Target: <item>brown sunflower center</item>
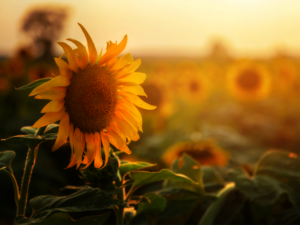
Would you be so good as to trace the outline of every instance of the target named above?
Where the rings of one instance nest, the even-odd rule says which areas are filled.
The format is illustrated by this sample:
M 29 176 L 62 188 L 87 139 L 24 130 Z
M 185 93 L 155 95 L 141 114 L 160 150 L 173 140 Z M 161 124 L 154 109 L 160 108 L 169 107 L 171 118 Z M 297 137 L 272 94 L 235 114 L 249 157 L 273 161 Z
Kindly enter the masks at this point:
M 198 82 L 194 80 L 190 82 L 189 87 L 190 91 L 193 93 L 198 92 L 200 90 L 200 86 L 199 82 Z
M 96 66 L 87 66 L 86 68 L 75 73 L 71 79 L 70 85 L 67 88 L 65 100 L 65 107 L 70 117 L 70 122 L 73 123 L 74 127 L 78 127 L 81 131 L 89 133 L 99 131 L 103 129 L 108 125 L 112 119 L 117 100 L 117 89 L 115 81 L 110 74 L 107 73 L 104 68 L 100 68 Z
M 254 71 L 250 70 L 245 70 L 238 76 L 237 81 L 238 85 L 242 87 L 243 89 L 250 90 L 248 91 L 254 90 L 258 88 L 261 82 L 261 79 L 258 73 Z

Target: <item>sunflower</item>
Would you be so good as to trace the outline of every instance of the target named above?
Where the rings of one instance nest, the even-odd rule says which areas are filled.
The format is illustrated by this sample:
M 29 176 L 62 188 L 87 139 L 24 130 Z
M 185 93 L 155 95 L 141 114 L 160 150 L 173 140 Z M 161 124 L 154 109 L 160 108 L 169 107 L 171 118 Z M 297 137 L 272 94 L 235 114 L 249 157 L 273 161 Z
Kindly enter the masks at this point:
M 269 94 L 271 86 L 271 80 L 270 75 L 267 69 L 262 65 L 249 61 L 242 61 L 235 64 L 228 70 L 227 77 L 227 87 L 229 92 L 235 97 L 240 100 L 247 101 L 252 101 L 259 100 L 265 98 Z
M 185 102 L 194 104 L 195 103 L 199 103 L 204 100 L 209 96 L 210 90 L 210 86 L 208 80 L 200 69 L 196 63 L 190 62 L 184 62 L 177 65 L 176 72 L 171 83 L 171 90 L 173 91 L 173 95 L 177 96 L 177 97 Z
M 187 154 L 196 160 L 201 166 L 208 165 L 212 165 L 225 166 L 227 163 L 228 159 L 228 155 L 226 151 L 222 149 L 218 146 L 211 140 L 204 140 L 202 141 L 193 141 L 183 142 L 177 143 L 169 148 L 162 156 L 162 160 L 168 165 L 170 166 L 176 158 L 180 158 L 185 152 Z
M 296 67 L 292 61 L 287 59 L 281 59 L 279 60 L 275 60 L 272 64 L 274 71 L 275 76 L 274 83 L 276 94 L 278 94 L 281 96 L 284 94 L 293 94 L 292 91 L 294 88 L 294 84 L 298 82 L 298 72 Z M 289 95 L 286 96 L 290 97 Z
M 87 168 L 93 161 L 96 168 L 104 167 L 108 160 L 110 143 L 120 150 L 128 154 L 131 153 L 127 145 L 131 140 L 135 141 L 139 139 L 138 131 L 142 131 L 142 117 L 136 106 L 146 109 L 155 109 L 156 107 L 149 104 L 140 99 L 137 95 L 144 96 L 145 92 L 140 85 L 146 79 L 146 74 L 135 72 L 141 63 L 140 59 L 134 60 L 130 54 L 126 54 L 119 58 L 116 57 L 123 51 L 127 43 L 127 34 L 119 44 L 108 41 L 106 49 L 106 53 L 102 55 L 102 50 L 99 56 L 91 37 L 83 26 L 79 24 L 87 40 L 87 49 L 79 41 L 72 39 L 66 39 L 77 45 L 77 51 L 73 50 L 69 45 L 63 42 L 57 42 L 64 50 L 68 63 L 60 58 L 55 58 L 55 61 L 60 71 L 60 75 L 37 87 L 30 94 L 30 96 L 36 95 L 35 99 L 47 99 L 52 100 L 42 109 L 41 113 L 47 113 L 32 126 L 36 128 L 42 127 L 60 120 L 60 124 L 57 138 L 52 150 L 55 151 L 69 138 L 69 142 L 71 147 L 71 156 L 70 163 L 67 168 L 71 167 L 77 164 L 77 169 L 81 164 L 85 164 Z M 105 154 L 105 159 L 104 164 L 101 156 L 102 146 Z M 82 155 L 86 147 L 86 152 L 84 156 Z

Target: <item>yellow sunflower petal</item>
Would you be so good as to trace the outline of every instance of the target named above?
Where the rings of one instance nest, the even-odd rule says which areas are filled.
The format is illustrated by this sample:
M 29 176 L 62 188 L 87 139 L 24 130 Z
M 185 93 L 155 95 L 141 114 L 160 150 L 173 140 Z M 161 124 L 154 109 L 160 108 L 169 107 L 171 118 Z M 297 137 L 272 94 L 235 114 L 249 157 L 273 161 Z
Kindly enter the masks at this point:
M 52 151 L 56 151 L 67 139 L 69 134 L 69 115 L 66 111 L 62 116 L 60 123 L 59 129 L 57 134 L 57 138 L 55 143 L 52 149 Z
M 141 113 L 140 112 L 136 107 L 136 106 L 127 100 L 123 98 L 121 99 L 119 99 L 118 102 L 117 107 L 129 112 L 130 112 L 131 115 L 140 123 L 142 123 L 143 122 Z
M 83 26 L 79 23 L 78 24 L 81 28 L 87 40 L 88 48 L 89 51 L 90 65 L 94 65 L 97 59 L 97 51 L 93 41 L 90 36 L 89 34 Z
M 134 62 L 134 60 L 130 53 L 129 53 L 127 54 L 126 54 L 119 58 L 115 63 L 110 70 L 111 71 L 115 71 L 120 69 L 128 65 L 129 64 Z
M 138 122 L 130 113 L 122 109 L 119 110 L 115 112 L 116 113 L 114 114 L 120 116 L 124 120 L 128 122 L 132 126 L 139 129 L 142 133 L 142 123 Z
M 127 44 L 127 35 L 125 35 L 123 39 L 120 43 L 120 44 L 116 46 L 116 47 L 111 50 L 106 52 L 100 59 L 98 65 L 99 66 L 101 66 L 109 61 L 114 58 L 118 56 L 125 48 Z
M 123 92 L 119 92 L 120 95 L 128 100 L 137 106 L 141 108 L 149 110 L 152 110 L 158 107 L 154 106 L 153 106 L 145 102 L 137 96 L 129 93 Z
M 117 88 L 122 91 L 127 92 L 132 94 L 142 96 L 146 96 L 147 98 L 147 95 L 144 90 L 140 85 L 133 83 L 125 83 L 122 85 L 118 85 Z
M 70 78 L 73 76 L 72 72 L 68 64 L 69 63 L 67 63 L 63 60 L 60 58 L 54 58 L 54 59 L 56 63 L 59 68 L 60 72 L 60 74 L 66 76 Z
M 74 135 L 74 140 L 75 138 L 74 145 L 74 150 L 76 158 L 77 167 L 76 168 L 78 169 L 82 161 L 82 156 L 85 146 L 85 138 L 83 132 L 77 127 L 76 127 Z
M 127 82 L 132 82 L 138 84 L 140 84 L 144 82 L 146 78 L 146 74 L 145 73 L 135 72 L 130 74 L 129 74 L 117 79 L 116 82 L 117 84 L 121 84 Z
M 45 90 L 41 92 L 37 95 L 35 97 L 36 99 L 40 99 L 57 100 L 61 100 L 65 98 L 66 94 L 66 88 L 64 87 L 53 87 L 55 88 L 50 88 Z
M 86 154 L 82 162 L 84 164 L 86 164 L 87 165 L 83 168 L 87 168 L 92 162 L 95 157 L 96 149 L 95 137 L 93 133 L 85 133 L 86 148 L 87 148 Z
M 69 165 L 64 169 L 67 169 L 73 167 L 76 163 L 76 158 L 75 154 L 72 154 L 71 157 Z
M 131 154 L 131 151 L 127 151 L 126 144 L 122 137 L 114 130 L 110 127 L 107 127 L 107 135 L 109 139 L 110 143 L 111 143 L 117 148 L 123 151 L 128 154 Z
M 47 113 L 43 116 L 37 121 L 36 121 L 32 127 L 35 128 L 43 127 L 52 123 L 54 123 L 62 118 L 63 113 L 64 115 L 65 109 L 60 110 L 62 111 L 56 112 L 49 112 Z
M 103 167 L 105 167 L 108 161 L 109 152 L 110 148 L 110 145 L 109 140 L 107 134 L 103 131 L 101 131 L 100 134 L 103 147 L 105 155 L 105 161 Z
M 138 133 L 138 128 L 133 126 L 128 122 L 118 115 L 115 115 L 113 118 L 113 119 L 116 123 L 116 125 L 121 132 L 127 137 L 131 140 L 133 140 L 133 138 L 135 138 L 137 131 Z
M 43 91 L 49 88 L 61 86 L 68 86 L 70 83 L 70 79 L 69 77 L 60 75 L 60 76 L 53 78 L 47 82 L 33 89 L 29 96 L 33 96 L 38 94 Z
M 74 43 L 78 48 L 79 53 L 77 54 L 79 55 L 78 60 L 78 66 L 82 69 L 83 69 L 87 66 L 88 62 L 88 56 L 85 46 L 80 42 L 74 39 L 68 38 L 70 39 L 66 39 Z
M 54 100 L 50 102 L 42 109 L 41 113 L 54 112 L 59 112 L 64 106 L 65 101 L 63 100 Z
M 77 73 L 78 71 L 78 61 L 77 57 L 75 53 L 69 45 L 63 42 L 57 42 L 63 49 L 66 55 L 67 59 L 69 63 L 70 68 L 75 72 Z
M 100 168 L 103 164 L 102 154 L 101 151 L 102 153 L 101 144 L 101 138 L 99 132 L 95 132 L 95 143 L 96 149 L 94 163 L 95 168 Z
M 129 65 L 125 66 L 122 70 L 115 72 L 113 75 L 114 78 L 117 79 L 120 77 L 121 77 L 127 74 L 135 72 L 141 64 L 141 59 L 136 59 L 134 62 Z

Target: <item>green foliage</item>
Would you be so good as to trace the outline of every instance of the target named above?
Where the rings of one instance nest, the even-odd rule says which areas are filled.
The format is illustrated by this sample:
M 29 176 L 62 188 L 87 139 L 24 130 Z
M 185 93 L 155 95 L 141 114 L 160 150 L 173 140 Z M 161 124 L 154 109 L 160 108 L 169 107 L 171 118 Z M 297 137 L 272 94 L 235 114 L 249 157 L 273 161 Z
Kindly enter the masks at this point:
M 11 167 L 11 163 L 15 156 L 15 152 L 13 151 L 2 151 L 4 152 L 0 152 L 0 172 L 4 172 L 9 174 L 13 174 L 13 171 Z
M 235 182 L 236 188 L 248 198 L 252 201 L 265 206 L 273 204 L 278 200 L 280 196 L 284 194 L 288 194 L 289 192 L 281 183 L 267 176 L 255 176 L 251 178 L 247 175 L 240 169 L 236 169 L 229 172 L 228 176 L 231 181 Z
M 183 157 L 179 159 L 176 159 L 171 168 L 173 172 L 178 174 L 182 174 L 188 177 L 192 180 L 197 184 L 197 186 L 193 186 L 188 183 L 188 182 L 184 181 L 184 182 L 176 180 L 166 180 L 164 187 L 167 188 L 175 188 L 188 190 L 193 191 L 199 193 L 204 193 L 204 190 L 202 178 L 202 171 L 201 167 L 198 162 L 186 154 L 183 154 Z
M 202 172 L 202 177 L 205 190 L 210 193 L 215 193 L 222 189 L 223 188 L 225 183 L 221 177 L 216 173 L 212 167 L 204 166 L 202 168 L 201 166 Z
M 33 128 L 29 126 L 24 126 L 26 127 L 22 127 L 20 130 L 25 133 L 30 134 L 35 134 L 37 130 L 37 128 Z
M 119 177 L 118 171 L 120 164 L 118 157 L 116 156 L 112 150 L 110 150 L 110 152 L 107 164 L 104 168 L 99 169 L 94 167 L 95 166 L 90 166 L 85 169 L 81 169 L 80 171 L 83 179 L 86 184 L 92 187 L 99 188 L 106 191 L 112 192 L 116 191 L 117 187 L 113 182 L 120 178 Z M 104 154 L 103 152 L 102 156 L 103 160 L 105 158 Z
M 177 174 L 167 169 L 164 169 L 158 172 L 146 172 L 142 171 L 138 172 L 130 172 L 130 176 L 133 181 L 132 188 L 132 190 L 135 190 L 144 185 L 160 181 L 166 180 L 170 180 L 178 183 L 180 186 L 185 185 L 190 185 L 192 189 L 199 193 L 203 193 L 203 190 L 200 185 L 188 177 L 184 175 L 180 174 Z
M 122 177 L 128 173 L 132 171 L 133 171 L 149 167 L 154 166 L 155 166 L 155 164 L 151 164 L 146 162 L 128 162 L 121 164 L 119 169 L 121 177 Z
M 43 79 L 36 80 L 28 84 L 18 88 L 15 89 L 17 90 L 21 90 L 32 89 L 43 84 L 44 83 L 52 79 L 53 78 L 41 78 Z
M 53 133 L 48 133 L 50 134 L 36 135 L 32 134 L 22 135 L 18 135 L 5 139 L 0 139 L 9 143 L 25 144 L 29 147 L 34 149 L 34 148 L 40 144 L 45 141 L 51 140 L 55 140 L 57 136 L 57 134 Z
M 48 217 L 58 212 L 75 212 L 92 211 L 106 209 L 115 206 L 125 205 L 126 204 L 122 201 L 114 198 L 110 195 L 103 191 L 96 188 L 84 188 L 70 195 L 61 197 L 47 195 L 43 196 L 36 197 L 30 200 L 30 204 L 33 210 L 32 218 L 27 218 L 19 216 L 15 219 L 16 224 L 30 224 L 39 223 L 43 221 Z
M 166 201 L 164 198 L 157 194 L 153 193 L 149 193 L 144 195 L 150 202 L 145 201 L 139 203 L 137 211 L 137 215 L 141 214 L 145 212 L 151 214 L 157 214 L 163 211 L 165 207 L 166 203 Z
M 84 217 L 78 220 L 75 220 L 68 215 L 68 213 L 62 212 L 58 212 L 60 213 L 56 213 L 46 218 L 41 222 L 39 223 L 35 223 L 38 225 L 51 225 L 55 224 L 74 225 L 80 225 L 84 224 L 97 225 L 101 225 L 107 220 L 111 213 L 109 212 L 99 216 L 94 216 Z
M 57 124 L 49 124 L 46 128 L 44 132 L 44 134 L 53 133 L 57 133 L 59 128 L 59 125 Z

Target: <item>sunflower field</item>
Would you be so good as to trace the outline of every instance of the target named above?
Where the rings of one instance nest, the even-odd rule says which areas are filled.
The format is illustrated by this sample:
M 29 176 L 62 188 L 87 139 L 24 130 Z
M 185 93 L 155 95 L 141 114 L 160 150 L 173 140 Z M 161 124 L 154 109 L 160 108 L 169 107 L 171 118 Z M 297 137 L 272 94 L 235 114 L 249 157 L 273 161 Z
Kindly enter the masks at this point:
M 168 29 L 161 33 L 153 33 L 149 40 L 168 36 L 168 41 L 155 44 L 159 50 L 173 40 L 168 35 L 173 25 L 180 36 L 185 28 L 181 26 L 182 32 L 177 30 L 182 21 L 189 27 L 186 17 L 178 20 L 177 16 L 189 15 L 197 5 L 194 1 L 184 6 L 176 0 L 170 11 L 165 8 L 152 8 L 132 0 L 137 6 L 131 12 L 125 3 L 118 2 L 122 7 L 106 13 L 116 19 L 100 21 L 94 18 L 93 7 L 76 1 L 61 5 L 54 1 L 50 4 L 35 4 L 20 4 L 16 12 L 22 11 L 19 23 L 20 42 L 7 54 L 0 49 L 0 225 L 59 224 L 115 224 L 120 225 L 151 224 L 205 225 L 300 224 L 300 100 L 300 56 L 281 49 L 265 56 L 257 50 L 256 55 L 238 54 L 224 42 L 219 41 L 209 44 L 209 50 L 200 55 L 184 55 L 174 50 L 166 54 L 154 54 L 151 46 L 140 52 L 136 50 L 144 45 L 140 41 L 134 48 L 134 28 L 132 24 L 127 27 L 125 15 L 135 21 L 138 32 L 143 34 L 148 29 L 160 29 L 160 23 L 168 22 Z M 122 20 L 128 33 L 111 32 Z M 106 37 L 105 32 L 114 36 L 102 43 L 97 40 L 99 32 Z M 244 3 L 242 10 L 251 10 L 255 3 Z M 75 22 L 72 18 L 75 7 L 77 15 L 82 21 Z M 141 28 L 142 21 L 149 21 L 153 19 L 153 24 Z M 210 9 L 203 3 L 204 8 L 199 10 L 205 22 L 205 8 Z M 194 33 L 188 34 L 187 42 L 193 42 Z M 138 21 L 139 10 L 146 14 Z M 241 5 L 234 0 L 228 0 L 229 4 Z M 0 22 L 0 27 L 4 32 L 6 26 Z M 111 4 L 102 2 L 103 9 Z M 238 27 L 238 20 L 230 20 Z M 87 17 L 92 18 L 95 23 L 90 23 Z M 160 11 L 165 17 L 160 21 Z M 153 5 L 165 4 L 154 1 Z M 226 26 L 225 18 L 220 24 Z M 65 32 L 69 26 L 72 32 Z M 279 22 L 278 29 L 283 29 Z

